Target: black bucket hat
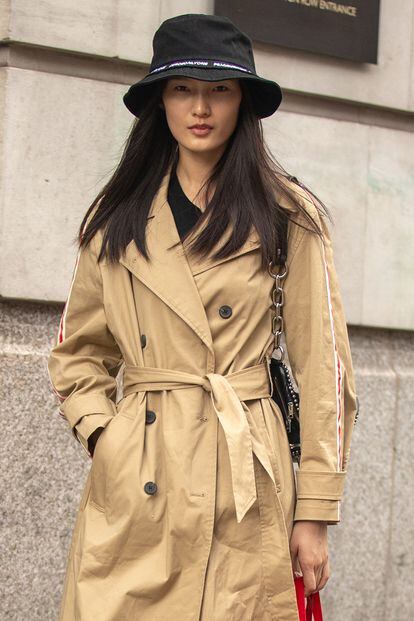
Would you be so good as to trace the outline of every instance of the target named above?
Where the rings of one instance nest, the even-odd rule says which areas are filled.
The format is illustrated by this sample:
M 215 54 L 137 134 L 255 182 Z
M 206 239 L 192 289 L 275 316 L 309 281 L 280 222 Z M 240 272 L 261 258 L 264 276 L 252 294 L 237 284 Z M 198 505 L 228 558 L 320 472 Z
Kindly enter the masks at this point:
M 260 118 L 268 117 L 276 111 L 282 100 L 282 90 L 276 82 L 259 77 L 256 72 L 251 39 L 228 18 L 223 16 L 202 14 L 183 14 L 163 21 L 153 36 L 153 56 L 148 74 L 138 82 L 132 85 L 123 97 L 123 101 L 130 112 L 138 117 L 151 95 L 151 86 L 156 82 L 174 76 L 182 76 L 210 81 L 218 81 L 233 78 L 239 78 L 244 80 L 251 96 L 255 113 Z

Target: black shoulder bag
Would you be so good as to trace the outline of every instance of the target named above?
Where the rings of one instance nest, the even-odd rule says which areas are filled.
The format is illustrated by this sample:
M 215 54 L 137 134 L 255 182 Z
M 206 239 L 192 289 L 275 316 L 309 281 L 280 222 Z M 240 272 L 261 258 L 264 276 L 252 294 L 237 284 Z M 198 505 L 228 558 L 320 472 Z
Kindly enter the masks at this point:
M 287 255 L 287 232 L 288 220 L 287 215 L 283 220 L 280 246 L 277 250 L 275 261 L 270 262 L 268 268 L 269 273 L 275 280 L 275 285 L 272 292 L 272 298 L 275 311 L 272 323 L 272 330 L 275 340 L 275 349 L 273 353 L 279 352 L 279 358 L 272 356 L 270 360 L 270 370 L 273 386 L 272 398 L 279 407 L 283 416 L 290 446 L 291 454 L 293 462 L 300 463 L 301 450 L 300 443 L 299 404 L 299 394 L 293 387 L 288 366 L 284 362 L 284 349 L 280 343 L 280 338 L 283 331 L 283 322 L 282 309 L 284 301 L 282 282 L 288 271 L 286 263 Z M 273 263 L 282 267 L 279 273 L 273 273 Z

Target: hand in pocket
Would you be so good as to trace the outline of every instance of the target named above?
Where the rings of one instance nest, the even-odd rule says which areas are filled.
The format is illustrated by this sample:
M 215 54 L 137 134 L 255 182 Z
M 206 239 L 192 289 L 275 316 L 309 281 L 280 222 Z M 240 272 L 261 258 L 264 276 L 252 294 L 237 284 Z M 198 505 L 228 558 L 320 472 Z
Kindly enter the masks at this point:
M 96 444 L 99 437 L 104 428 L 105 427 L 98 427 L 88 438 L 88 448 L 92 458 L 94 453 Z

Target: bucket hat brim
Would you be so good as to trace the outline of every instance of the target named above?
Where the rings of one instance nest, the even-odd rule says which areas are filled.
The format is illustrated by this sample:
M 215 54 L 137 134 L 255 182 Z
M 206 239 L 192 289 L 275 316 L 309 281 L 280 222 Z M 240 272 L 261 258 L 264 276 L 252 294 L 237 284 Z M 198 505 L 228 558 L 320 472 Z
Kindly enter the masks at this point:
M 209 81 L 221 81 L 234 78 L 238 78 L 244 80 L 251 96 L 255 114 L 260 118 L 270 117 L 278 108 L 282 100 L 282 91 L 280 86 L 275 82 L 241 70 L 217 69 L 189 68 L 184 67 L 156 74 L 148 74 L 138 82 L 130 86 L 128 91 L 123 95 L 123 101 L 128 110 L 138 118 L 151 95 L 152 87 L 156 82 L 164 81 L 171 77 L 186 77 Z

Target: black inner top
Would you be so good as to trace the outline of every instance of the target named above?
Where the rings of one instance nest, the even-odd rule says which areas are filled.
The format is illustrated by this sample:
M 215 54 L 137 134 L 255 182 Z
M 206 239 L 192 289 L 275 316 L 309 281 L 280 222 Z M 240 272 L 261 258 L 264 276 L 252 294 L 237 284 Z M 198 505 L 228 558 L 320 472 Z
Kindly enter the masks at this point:
M 176 174 L 176 163 L 172 167 L 168 190 L 168 197 L 167 199 L 174 217 L 175 223 L 181 240 L 187 232 L 195 225 L 202 213 L 202 212 L 195 204 L 191 202 L 182 189 Z

